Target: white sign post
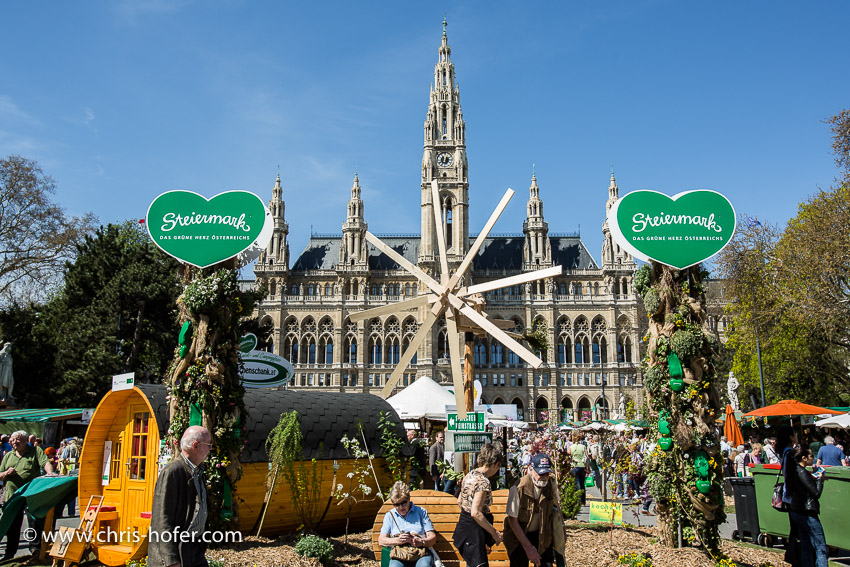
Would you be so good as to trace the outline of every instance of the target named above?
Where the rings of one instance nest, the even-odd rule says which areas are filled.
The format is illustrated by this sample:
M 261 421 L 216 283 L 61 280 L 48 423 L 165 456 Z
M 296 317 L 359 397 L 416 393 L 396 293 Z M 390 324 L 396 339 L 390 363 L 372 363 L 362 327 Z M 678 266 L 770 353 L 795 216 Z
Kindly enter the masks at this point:
M 102 486 L 106 486 L 109 485 L 110 479 L 110 467 L 112 447 L 112 441 L 105 441 L 104 446 L 104 451 L 102 475 Z
M 116 391 L 132 389 L 134 386 L 134 373 L 124 373 L 126 374 L 115 375 L 113 376 L 112 387 L 112 391 Z

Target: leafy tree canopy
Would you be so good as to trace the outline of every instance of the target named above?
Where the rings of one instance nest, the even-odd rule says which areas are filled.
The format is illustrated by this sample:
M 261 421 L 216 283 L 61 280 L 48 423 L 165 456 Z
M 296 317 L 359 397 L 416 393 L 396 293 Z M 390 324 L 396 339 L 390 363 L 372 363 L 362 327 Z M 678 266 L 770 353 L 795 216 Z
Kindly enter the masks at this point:
M 129 221 L 123 224 L 101 227 L 77 246 L 76 262 L 67 264 L 64 289 L 45 305 L 14 306 L 0 313 L 0 323 L 5 340 L 11 340 L 15 346 L 16 395 L 29 406 L 92 406 L 110 387 L 112 374 L 135 372 L 138 380 L 158 381 L 168 365 L 176 343 L 177 331 L 175 301 L 181 290 L 177 274 L 178 262 L 157 249 L 137 223 Z M 25 386 L 20 376 L 27 376 Z
M 63 210 L 51 200 L 56 189 L 54 180 L 45 174 L 36 162 L 20 156 L 14 155 L 0 159 L 0 272 L 0 304 L 8 304 L 14 300 L 42 300 L 61 283 L 62 269 L 65 262 L 73 259 L 77 244 L 81 242 L 83 236 L 92 230 L 95 219 L 91 214 L 80 217 L 67 218 Z

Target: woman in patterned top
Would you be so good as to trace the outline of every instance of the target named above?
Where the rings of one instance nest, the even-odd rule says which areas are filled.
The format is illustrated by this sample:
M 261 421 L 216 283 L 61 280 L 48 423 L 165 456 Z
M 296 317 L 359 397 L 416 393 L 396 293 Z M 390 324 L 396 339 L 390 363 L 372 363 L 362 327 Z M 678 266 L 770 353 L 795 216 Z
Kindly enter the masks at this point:
M 468 567 L 488 567 L 487 549 L 502 542 L 502 535 L 493 525 L 493 515 L 489 512 L 492 501 L 492 494 L 489 478 L 499 472 L 503 455 L 497 446 L 486 443 L 479 452 L 476 461 L 477 467 L 464 477 L 458 501 L 461 511 L 459 519 L 453 535 L 453 543 L 460 552 Z

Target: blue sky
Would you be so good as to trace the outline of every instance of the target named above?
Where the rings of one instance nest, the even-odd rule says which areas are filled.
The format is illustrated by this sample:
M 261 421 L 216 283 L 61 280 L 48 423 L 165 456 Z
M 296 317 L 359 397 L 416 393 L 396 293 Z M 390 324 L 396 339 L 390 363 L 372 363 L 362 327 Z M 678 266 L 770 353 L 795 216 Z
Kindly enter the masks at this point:
M 508 186 L 518 192 L 493 232 L 520 232 L 534 162 L 551 232 L 580 232 L 593 257 L 599 260 L 608 181 L 612 164 L 621 190 L 652 189 L 671 194 L 704 187 L 726 194 L 740 213 L 782 225 L 795 213 L 797 204 L 836 177 L 829 128 L 822 120 L 850 106 L 850 52 L 845 35 L 850 3 L 837 0 L 817 2 L 681 2 L 672 0 L 592 2 L 192 2 L 140 1 L 20 2 L 4 5 L 4 32 L 0 36 L 0 155 L 19 154 L 37 160 L 58 184 L 57 200 L 73 215 L 93 211 L 103 223 L 143 217 L 151 200 L 165 190 L 188 189 L 210 196 L 229 189 L 248 189 L 268 200 L 280 166 L 293 260 L 306 245 L 310 231 L 340 233 L 355 167 L 359 172 L 368 224 L 373 233 L 418 232 L 423 125 L 445 12 L 466 124 L 470 175 L 470 224 L 477 233 Z

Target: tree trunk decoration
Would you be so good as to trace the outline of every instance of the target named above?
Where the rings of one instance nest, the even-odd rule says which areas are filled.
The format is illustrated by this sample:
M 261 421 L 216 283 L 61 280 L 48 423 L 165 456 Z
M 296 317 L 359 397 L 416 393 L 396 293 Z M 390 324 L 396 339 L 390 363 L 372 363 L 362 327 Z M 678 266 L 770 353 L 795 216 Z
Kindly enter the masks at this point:
M 186 266 L 183 270 L 184 293 L 177 299 L 181 329 L 178 347 L 165 380 L 168 391 L 170 425 L 165 438 L 172 455 L 179 453 L 179 440 L 186 428 L 192 425 L 202 425 L 211 432 L 213 446 L 206 465 L 209 511 L 208 528 L 215 530 L 235 529 L 237 524 L 236 483 L 241 475 L 239 455 L 245 441 L 246 419 L 241 381 L 238 328 L 240 319 L 250 314 L 262 292 L 240 293 L 237 284 L 237 266 L 234 258 L 207 269 L 199 269 Z
M 677 546 L 677 528 L 692 528 L 695 535 L 709 551 L 717 550 L 719 545 L 718 527 L 725 521 L 722 485 L 723 475 L 718 433 L 714 422 L 720 413 L 720 403 L 713 381 L 715 377 L 714 359 L 719 343 L 707 325 L 702 281 L 706 274 L 699 265 L 681 270 L 653 262 L 638 271 L 635 278 L 636 290 L 642 297 L 649 319 L 647 355 L 643 363 L 644 384 L 657 444 L 647 459 L 647 472 L 651 494 L 655 497 L 662 542 L 669 547 Z

